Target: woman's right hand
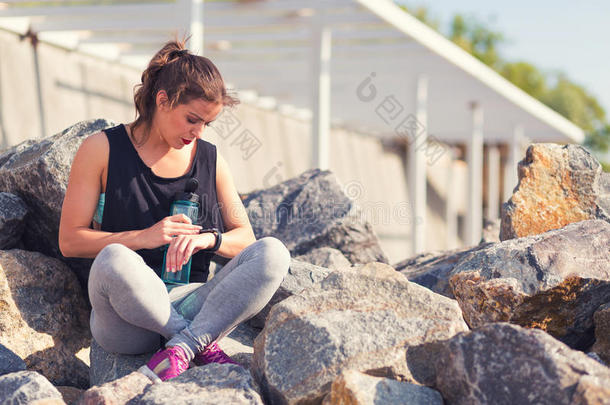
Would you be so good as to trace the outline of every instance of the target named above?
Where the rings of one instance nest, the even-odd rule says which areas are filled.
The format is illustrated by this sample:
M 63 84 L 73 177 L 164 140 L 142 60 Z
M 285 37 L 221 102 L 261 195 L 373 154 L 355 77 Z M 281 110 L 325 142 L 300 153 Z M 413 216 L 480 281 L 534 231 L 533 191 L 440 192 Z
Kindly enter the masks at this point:
M 152 249 L 169 244 L 174 236 L 179 235 L 191 235 L 198 234 L 202 227 L 198 225 L 193 225 L 190 218 L 183 214 L 178 214 L 166 217 L 152 226 L 143 230 L 141 234 L 141 242 L 145 249 Z

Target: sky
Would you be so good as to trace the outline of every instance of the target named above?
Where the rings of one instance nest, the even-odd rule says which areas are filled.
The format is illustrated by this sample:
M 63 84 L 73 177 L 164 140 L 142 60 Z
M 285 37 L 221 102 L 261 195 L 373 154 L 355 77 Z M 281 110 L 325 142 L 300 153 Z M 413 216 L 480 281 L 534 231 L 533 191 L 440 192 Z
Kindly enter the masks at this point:
M 574 82 L 584 86 L 588 92 L 596 97 L 606 111 L 607 118 L 610 119 L 610 0 L 585 0 L 577 1 L 555 0 L 513 0 L 509 1 L 487 0 L 400 0 L 396 2 L 412 7 L 425 6 L 429 11 L 432 18 L 439 20 L 441 32 L 447 33 L 451 17 L 457 13 L 474 16 L 480 21 L 487 23 L 488 27 L 503 34 L 507 41 L 500 47 L 500 53 L 506 60 L 513 61 L 521 60 L 529 62 L 544 71 L 562 71 Z

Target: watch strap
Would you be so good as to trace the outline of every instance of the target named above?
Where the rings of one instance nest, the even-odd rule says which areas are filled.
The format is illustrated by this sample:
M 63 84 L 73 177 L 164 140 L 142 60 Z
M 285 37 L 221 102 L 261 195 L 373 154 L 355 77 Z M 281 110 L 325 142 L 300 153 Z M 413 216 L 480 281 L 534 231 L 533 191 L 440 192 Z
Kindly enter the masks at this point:
M 207 251 L 214 252 L 218 250 L 222 242 L 222 235 L 218 228 L 209 228 L 208 229 L 204 229 L 200 230 L 199 234 L 210 232 L 208 233 L 213 233 L 215 236 L 215 245 L 211 248 L 206 249 L 202 249 L 202 251 Z

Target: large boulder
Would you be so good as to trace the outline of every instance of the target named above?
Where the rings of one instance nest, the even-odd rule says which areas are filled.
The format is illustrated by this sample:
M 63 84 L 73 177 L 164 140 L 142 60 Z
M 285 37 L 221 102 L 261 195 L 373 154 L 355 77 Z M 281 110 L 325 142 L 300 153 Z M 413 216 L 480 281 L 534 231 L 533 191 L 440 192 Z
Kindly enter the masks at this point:
M 572 347 L 584 350 L 593 343 L 593 314 L 600 305 L 610 301 L 610 223 L 600 220 L 587 220 L 539 235 L 509 240 L 489 246 L 477 252 L 467 260 L 463 260 L 451 271 L 450 284 L 470 327 L 474 328 L 489 322 L 506 321 L 523 326 L 540 328 Z
M 323 405 L 443 405 L 443 400 L 439 392 L 427 387 L 406 382 L 398 381 L 386 378 L 372 376 L 353 370 L 346 370 L 336 378 L 332 384 L 330 392 L 323 401 Z
M 408 280 L 423 286 L 437 293 L 450 298 L 454 298 L 453 293 L 449 283 L 449 277 L 453 269 L 460 261 L 465 260 L 474 253 L 488 246 L 489 243 L 476 246 L 444 251 L 425 252 L 397 263 L 393 267 L 405 276 Z
M 242 322 L 228 335 L 219 340 L 218 343 L 222 350 L 234 360 L 247 369 L 250 370 L 253 358 L 253 349 L 254 341 L 260 332 L 260 329 L 251 326 L 244 322 Z
M 293 256 L 303 255 L 316 248 L 329 247 L 340 250 L 351 263 L 388 262 L 380 246 L 379 241 L 370 223 L 363 221 L 361 210 L 345 193 L 332 172 L 314 169 L 305 172 L 296 178 L 290 179 L 265 190 L 254 191 L 241 197 L 245 206 L 256 237 L 273 236 L 283 241 Z
M 0 192 L 0 250 L 6 250 L 15 247 L 19 242 L 25 228 L 25 220 L 28 210 L 24 202 L 17 196 L 10 193 Z
M 91 386 L 100 386 L 105 384 L 122 378 L 137 370 L 149 361 L 154 352 L 137 355 L 127 355 L 109 352 L 105 350 L 93 339 L 91 339 L 90 362 L 90 372 L 89 377 Z
M 429 359 L 435 370 L 434 388 L 439 389 L 447 405 L 520 404 L 560 405 L 583 404 L 607 404 L 610 397 L 610 369 L 603 366 L 580 351 L 573 350 L 540 330 L 523 328 L 506 323 L 488 324 L 469 333 L 460 333 L 448 340 L 428 345 Z
M 103 129 L 117 125 L 104 119 L 94 119 L 78 123 L 53 136 L 39 140 L 28 140 L 4 152 L 0 157 L 0 191 L 9 192 L 17 195 L 23 199 L 29 208 L 23 240 L 26 249 L 41 252 L 49 256 L 62 259 L 58 244 L 59 220 L 72 162 L 78 148 L 86 137 Z M 90 261 L 72 260 L 70 264 L 77 273 L 81 286 L 86 287 L 86 275 Z
M 65 404 L 59 391 L 43 376 L 33 371 L 22 371 L 0 376 L 0 404 L 13 405 L 31 405 L 38 401 L 47 400 L 49 404 Z
M 610 365 L 610 301 L 606 304 L 601 306 L 594 314 L 595 338 L 595 343 L 592 349 L 601 359 L 605 363 Z
M 273 404 L 317 403 L 329 392 L 332 381 L 345 369 L 374 372 L 381 376 L 411 379 L 408 363 L 405 359 L 407 346 L 448 338 L 467 328 L 456 302 L 409 281 L 389 266 L 381 263 L 371 263 L 366 265 L 333 272 L 321 282 L 275 305 L 270 312 L 264 329 L 254 342 L 254 370 L 268 401 Z
M 255 389 L 255 385 L 251 375 L 243 368 L 237 365 L 212 363 L 204 366 L 191 368 L 179 376 L 162 383 L 147 385 L 142 394 L 134 398 L 131 403 L 142 405 L 163 405 L 171 403 L 173 405 L 185 405 L 195 404 L 206 405 L 227 404 L 262 405 L 263 403 L 259 394 Z
M 337 249 L 326 247 L 323 247 L 314 249 L 307 253 L 306 254 L 295 257 L 295 259 L 333 270 L 351 266 L 351 264 L 343 254 Z
M 295 259 L 291 259 L 291 264 L 285 277 L 277 290 L 267 305 L 261 311 L 248 321 L 248 324 L 256 328 L 263 329 L 269 312 L 273 306 L 291 296 L 299 293 L 305 289 L 310 287 L 319 282 L 329 275 L 331 271 L 328 269 Z
M 4 346 L 5 345 L 0 344 L 0 376 L 3 375 L 19 371 L 25 371 L 27 367 L 24 361 L 16 354 L 11 350 Z
M 83 348 L 88 347 L 90 338 L 89 325 L 89 316 L 76 278 L 70 269 L 59 260 L 47 257 L 39 253 L 14 249 L 9 251 L 0 251 L 0 330 L 0 342 L 25 360 L 28 369 L 38 371 L 56 385 L 68 385 L 80 387 L 87 387 L 89 383 L 88 366 L 75 356 Z
M 518 171 L 519 182 L 508 202 L 504 203 L 502 207 L 500 239 L 504 240 L 538 234 L 563 227 L 570 223 L 591 219 L 601 219 L 610 222 L 610 173 L 603 172 L 601 165 L 586 149 L 578 145 L 563 145 L 545 143 L 529 145 L 524 160 L 519 162 Z
M 82 394 L 78 402 L 79 405 L 106 405 L 125 404 L 137 396 L 141 394 L 148 385 L 152 384 L 151 380 L 146 376 L 137 370 L 118 379 L 102 384 L 93 386 Z

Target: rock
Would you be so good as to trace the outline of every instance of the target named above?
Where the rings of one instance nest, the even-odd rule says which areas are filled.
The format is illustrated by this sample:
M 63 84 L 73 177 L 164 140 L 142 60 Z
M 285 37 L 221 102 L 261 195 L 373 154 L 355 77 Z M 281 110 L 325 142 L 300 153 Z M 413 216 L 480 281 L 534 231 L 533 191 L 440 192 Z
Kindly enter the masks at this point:
M 323 247 L 312 250 L 306 254 L 295 257 L 295 259 L 313 264 L 322 267 L 333 270 L 351 266 L 351 264 L 340 250 L 328 247 Z
M 574 348 L 584 350 L 593 344 L 593 314 L 600 305 L 610 301 L 610 223 L 600 220 L 589 220 L 571 224 L 561 229 L 547 232 L 543 234 L 505 241 L 480 250 L 467 260 L 463 260 L 451 271 L 450 284 L 464 314 L 464 318 L 472 329 L 489 322 L 506 321 L 523 326 L 540 328 Z
M 98 386 L 94 386 L 86 391 L 80 398 L 78 402 L 79 405 L 106 405 L 125 404 L 142 393 L 146 387 L 152 384 L 150 379 L 140 372 L 135 371 L 131 373 L 113 381 L 102 384 Z
M 449 284 L 449 276 L 454 267 L 461 261 L 485 247 L 489 246 L 489 244 L 446 251 L 425 252 L 395 264 L 393 267 L 409 279 L 408 280 L 423 286 L 437 293 L 450 298 L 454 298 L 453 293 Z
M 256 237 L 273 236 L 283 241 L 293 256 L 303 255 L 316 248 L 325 247 L 335 248 L 342 252 L 351 263 L 388 262 L 380 246 L 379 241 L 370 223 L 363 221 L 361 210 L 344 192 L 332 172 L 314 169 L 305 172 L 296 178 L 290 179 L 267 189 L 252 192 L 241 197 L 245 206 Z
M 154 352 L 137 355 L 128 355 L 108 352 L 101 347 L 94 339 L 91 339 L 90 364 L 91 364 L 89 378 L 91 387 L 95 385 L 99 386 L 112 381 L 117 380 L 130 374 L 148 362 L 154 353 Z
M 585 375 L 580 378 L 579 383 L 572 398 L 571 404 L 576 405 L 606 405 L 610 404 L 610 387 L 607 378 L 603 379 L 586 375 Z
M 222 350 L 234 360 L 242 365 L 246 369 L 250 370 L 253 356 L 253 348 L 254 340 L 260 332 L 259 329 L 251 327 L 247 323 L 243 322 L 228 335 L 221 339 L 218 343 Z
M 370 263 L 363 266 L 333 272 L 320 283 L 275 305 L 270 312 L 264 329 L 254 342 L 254 370 L 268 402 L 275 404 L 318 403 L 329 392 L 332 381 L 345 369 L 374 372 L 379 376 L 410 379 L 409 363 L 405 362 L 406 347 L 451 337 L 458 332 L 467 330 L 457 303 L 407 280 L 390 266 L 380 263 Z
M 495 243 L 500 242 L 500 237 L 499 237 L 501 225 L 501 219 L 499 218 L 492 220 L 485 218 L 484 221 L 482 233 L 482 237 L 479 244 Z
M 85 390 L 74 387 L 68 386 L 57 386 L 56 388 L 62 396 L 63 400 L 66 404 L 71 405 L 76 404 L 82 395 L 84 394 Z
M 103 129 L 117 124 L 103 119 L 94 119 L 78 123 L 53 136 L 39 140 L 28 140 L 12 148 L 0 155 L 0 191 L 9 192 L 20 196 L 29 208 L 23 239 L 26 249 L 41 252 L 52 257 L 63 259 L 58 247 L 58 235 L 60 215 L 72 161 L 81 143 L 86 137 Z M 76 272 L 84 292 L 86 293 L 86 279 L 91 260 L 69 260 L 69 264 Z
M 293 258 L 287 274 L 284 278 L 278 289 L 274 294 L 269 303 L 256 315 L 248 321 L 248 324 L 256 328 L 262 329 L 265 325 L 265 321 L 271 308 L 279 302 L 291 296 L 299 293 L 305 289 L 321 281 L 330 274 L 330 270 L 322 267 L 316 266 L 312 264 L 298 260 Z
M 374 377 L 354 370 L 346 370 L 333 381 L 330 393 L 326 396 L 323 402 L 324 405 L 429 405 L 437 404 L 438 405 L 443 405 L 443 400 L 439 392 L 430 388 L 406 382 L 402 382 L 385 378 Z
M 19 242 L 25 227 L 25 220 L 28 210 L 24 202 L 17 196 L 10 193 L 0 192 L 0 250 L 6 250 L 15 247 Z
M 574 404 L 576 399 L 583 404 L 604 403 L 586 400 L 586 398 L 601 398 L 607 393 L 610 386 L 610 370 L 591 359 L 581 352 L 573 350 L 542 331 L 534 329 L 527 329 L 506 323 L 497 323 L 484 326 L 469 333 L 460 333 L 447 341 L 436 342 L 429 358 L 434 365 L 436 376 L 435 388 L 440 391 L 447 404 L 454 405 L 466 404 L 470 405 L 483 404 L 547 404 L 551 405 Z
M 0 342 L 24 360 L 29 370 L 38 371 L 56 385 L 69 385 L 84 388 L 89 386 L 88 366 L 75 356 L 80 349 L 88 346 L 90 337 L 89 326 L 89 316 L 76 278 L 70 269 L 59 260 L 47 257 L 39 253 L 14 249 L 9 251 L 0 251 Z
M 504 240 L 538 234 L 563 227 L 570 223 L 591 219 L 601 219 L 610 222 L 610 173 L 604 173 L 599 162 L 582 146 L 571 144 L 563 145 L 544 143 L 530 145 L 523 160 L 519 162 L 518 171 L 519 182 L 511 198 L 502 206 L 500 239 Z
M 606 304 L 601 306 L 594 314 L 595 338 L 595 343 L 592 348 L 593 351 L 598 354 L 603 362 L 610 365 L 610 301 Z
M 0 376 L 11 373 L 26 370 L 26 365 L 24 361 L 16 354 L 11 350 L 4 346 L 5 345 L 0 344 Z
M 142 394 L 132 400 L 129 404 L 147 405 L 172 403 L 172 405 L 193 404 L 209 405 L 224 404 L 243 404 L 262 405 L 263 403 L 259 395 L 254 388 L 254 383 L 252 377 L 244 368 L 231 364 L 221 364 L 214 363 L 203 366 L 191 368 L 179 376 L 165 382 L 147 386 Z
M 598 354 L 592 351 L 586 353 L 587 355 L 588 356 L 601 364 L 605 366 L 608 366 L 601 358 Z
M 30 405 L 38 400 L 56 400 L 56 402 L 49 402 L 49 404 L 65 404 L 60 393 L 46 378 L 34 371 L 21 371 L 0 376 L 0 404 L 21 405 Z

